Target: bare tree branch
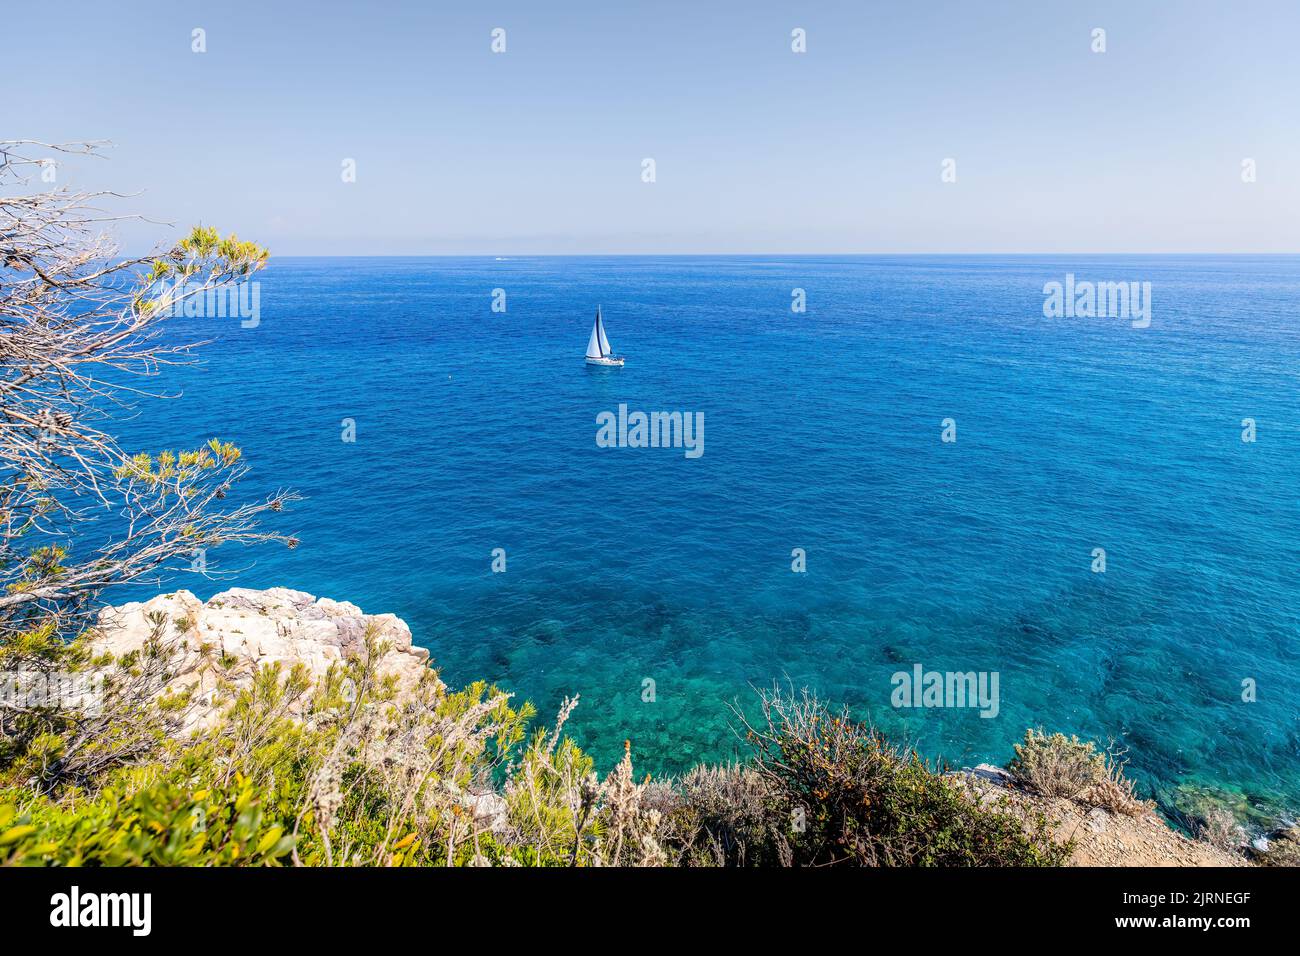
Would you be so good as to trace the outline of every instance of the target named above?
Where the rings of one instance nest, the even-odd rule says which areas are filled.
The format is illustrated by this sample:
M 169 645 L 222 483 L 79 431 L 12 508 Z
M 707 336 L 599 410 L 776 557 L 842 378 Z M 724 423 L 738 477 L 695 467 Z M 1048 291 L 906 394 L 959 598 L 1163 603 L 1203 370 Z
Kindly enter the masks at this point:
M 160 396 L 134 383 L 155 377 L 168 366 L 191 362 L 195 344 L 161 339 L 162 326 L 189 299 L 245 280 L 264 266 L 268 253 L 260 247 L 200 226 L 173 247 L 144 257 L 122 259 L 104 228 L 121 217 L 108 215 L 96 205 L 116 194 L 63 188 L 31 189 L 56 154 L 99 157 L 103 142 L 49 144 L 20 139 L 0 145 L 0 644 L 52 622 L 59 636 L 74 636 L 94 611 L 94 599 L 106 588 L 163 572 L 214 546 L 276 540 L 295 546 L 295 539 L 260 529 L 259 518 L 298 498 L 285 490 L 253 504 L 225 505 L 226 496 L 247 471 L 237 447 L 215 438 L 199 449 L 155 452 L 123 449 L 111 433 L 113 422 L 130 413 L 139 398 Z

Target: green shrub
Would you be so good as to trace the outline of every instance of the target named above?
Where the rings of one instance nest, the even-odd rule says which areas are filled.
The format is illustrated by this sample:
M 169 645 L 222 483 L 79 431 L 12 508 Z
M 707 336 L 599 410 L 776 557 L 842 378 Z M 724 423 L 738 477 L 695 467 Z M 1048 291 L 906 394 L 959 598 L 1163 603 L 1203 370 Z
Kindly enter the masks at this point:
M 1047 823 L 1040 817 L 1028 822 L 1001 809 L 977 805 L 960 786 L 913 752 L 896 748 L 872 727 L 851 721 L 845 711 L 834 715 L 811 694 L 785 696 L 778 690 L 761 694 L 763 720 L 756 725 L 741 717 L 755 750 L 754 767 L 766 780 L 789 816 L 793 864 L 815 866 L 839 864 L 882 866 L 1035 866 L 1063 864 L 1069 849 L 1052 841 Z
M 312 681 L 304 668 L 266 667 L 239 686 L 225 684 L 222 718 L 182 737 L 168 712 L 166 628 L 159 621 L 160 649 L 112 662 L 115 675 L 130 667 L 139 675 L 94 723 L 52 723 L 0 757 L 0 865 L 527 865 L 532 866 L 1049 865 L 1063 862 L 1066 850 L 1050 840 L 1044 824 L 980 805 L 913 752 L 895 749 L 873 729 L 831 713 L 812 696 L 762 695 L 765 723 L 748 729 L 756 754 L 745 766 L 696 769 L 680 780 L 657 783 L 633 778 L 630 743 L 622 761 L 602 782 L 588 756 L 562 732 L 578 698 L 565 701 L 553 729 L 525 730 L 535 712 L 484 682 L 450 693 L 431 669 L 418 686 L 401 689 L 374 671 L 383 643 L 368 633 L 364 653 Z M 64 753 L 77 755 L 74 774 Z
M 126 797 L 109 787 L 92 802 L 68 809 L 43 800 L 21 817 L 12 803 L 0 805 L 0 865 L 125 866 L 152 865 L 175 866 L 279 865 L 285 862 L 295 842 L 286 831 L 286 822 L 264 811 L 263 798 L 248 784 L 238 780 L 230 790 L 201 790 L 189 793 L 169 782 L 150 786 Z

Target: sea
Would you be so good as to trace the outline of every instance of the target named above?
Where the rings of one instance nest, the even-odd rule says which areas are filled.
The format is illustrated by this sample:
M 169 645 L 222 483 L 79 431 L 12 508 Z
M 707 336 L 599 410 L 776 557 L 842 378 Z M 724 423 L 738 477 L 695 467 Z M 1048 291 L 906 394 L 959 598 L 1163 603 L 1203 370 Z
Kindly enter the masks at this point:
M 534 704 L 547 723 L 567 695 L 580 698 L 566 729 L 606 772 L 630 743 L 636 772 L 662 777 L 747 754 L 736 711 L 752 714 L 758 690 L 811 691 L 934 760 L 958 767 L 1007 762 L 1028 727 L 1076 735 L 1124 753 L 1130 776 L 1171 815 L 1209 800 L 1262 820 L 1294 816 L 1300 798 L 1300 258 L 1292 256 L 915 256 L 274 258 L 257 279 L 254 316 L 177 316 L 165 338 L 206 341 L 199 365 L 166 368 L 118 434 L 132 452 L 195 446 L 214 436 L 240 445 L 250 472 L 232 502 L 291 488 L 304 497 L 270 524 L 301 539 L 300 547 L 219 548 L 206 556 L 211 579 L 181 570 L 162 583 L 207 597 L 228 587 L 291 587 L 402 617 L 451 686 L 485 679 Z M 977 674 L 985 701 L 899 690 L 929 674 Z M 597 305 L 622 368 L 590 367 L 583 359 Z M 686 447 L 672 417 L 654 417 L 656 442 L 638 442 L 636 413 L 675 413 L 699 428 Z M 107 602 L 139 597 L 138 588 L 106 593 Z

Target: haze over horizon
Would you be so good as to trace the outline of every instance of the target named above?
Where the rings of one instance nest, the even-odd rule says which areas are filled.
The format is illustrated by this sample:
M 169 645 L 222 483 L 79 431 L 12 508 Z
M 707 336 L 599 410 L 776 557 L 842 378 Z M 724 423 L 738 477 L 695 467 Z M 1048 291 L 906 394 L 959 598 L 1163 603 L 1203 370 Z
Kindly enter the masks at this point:
M 57 20 L 35 5 L 5 11 L 13 38 L 5 126 L 10 136 L 48 142 L 110 139 L 109 161 L 68 160 L 59 184 L 136 194 L 111 207 L 177 225 L 130 222 L 119 229 L 124 247 L 141 251 L 200 221 L 268 245 L 275 255 L 794 254 L 965 253 L 1300 253 L 1300 129 L 1292 120 L 1300 67 L 1292 49 L 1300 8 L 1274 0 L 1227 5 L 1197 1 L 1138 9 L 1123 3 L 1009 3 L 997 10 L 945 1 L 918 8 L 898 4 L 668 3 L 625 9 L 583 1 L 545 9 L 521 2 L 448 10 L 406 0 L 380 6 L 292 1 L 273 5 L 183 3 L 135 16 L 81 1 Z M 806 53 L 791 51 L 794 29 L 806 30 Z M 505 30 L 505 53 L 491 50 L 496 28 Z M 642 181 L 646 158 L 655 160 L 655 182 Z M 344 182 L 344 161 L 355 160 L 356 182 Z M 1096 28 L 1105 29 L 1105 52 L 1094 52 Z M 206 52 L 193 52 L 195 28 L 202 29 Z M 942 181 L 948 159 L 955 160 L 956 182 Z M 1242 181 L 1245 161 L 1253 163 L 1255 182 Z

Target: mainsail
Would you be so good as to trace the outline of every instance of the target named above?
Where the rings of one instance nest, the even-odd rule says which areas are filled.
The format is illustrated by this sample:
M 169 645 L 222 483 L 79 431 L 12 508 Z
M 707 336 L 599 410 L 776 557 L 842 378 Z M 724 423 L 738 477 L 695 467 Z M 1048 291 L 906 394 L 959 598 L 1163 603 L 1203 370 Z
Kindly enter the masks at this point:
M 612 353 L 611 347 L 607 338 L 598 306 L 596 321 L 596 329 L 598 336 L 600 350 L 602 356 L 609 357 Z
M 599 359 L 605 354 L 602 350 L 602 344 L 603 334 L 598 310 L 597 317 L 594 323 L 588 346 L 586 352 L 586 357 L 592 359 Z

